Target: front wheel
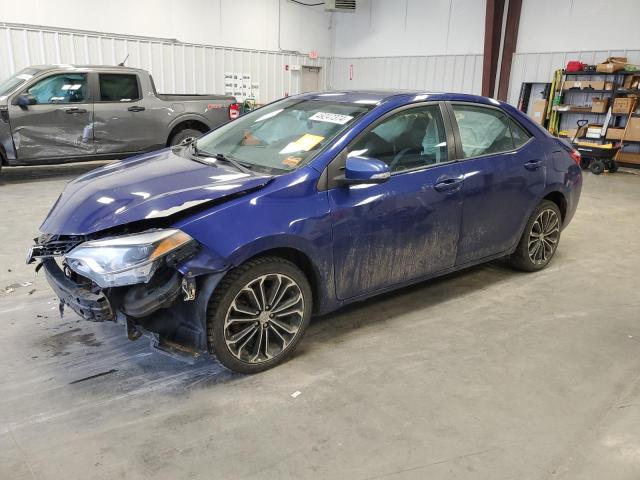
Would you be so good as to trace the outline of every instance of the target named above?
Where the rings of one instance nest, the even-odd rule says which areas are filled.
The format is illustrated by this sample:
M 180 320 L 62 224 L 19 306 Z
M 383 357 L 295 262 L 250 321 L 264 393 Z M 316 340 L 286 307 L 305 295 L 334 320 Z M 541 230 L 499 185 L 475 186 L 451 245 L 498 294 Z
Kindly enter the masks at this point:
M 557 205 L 549 200 L 544 200 L 535 209 L 528 222 L 515 252 L 509 258 L 509 263 L 515 268 L 526 271 L 539 271 L 549 264 L 555 253 L 560 239 L 561 227 L 561 214 Z
M 300 341 L 309 322 L 312 310 L 312 295 L 309 283 L 303 272 L 293 263 L 278 257 L 263 257 L 249 261 L 229 272 L 216 289 L 209 303 L 207 315 L 207 330 L 209 351 L 226 367 L 235 372 L 248 374 L 260 372 L 285 361 L 293 352 Z

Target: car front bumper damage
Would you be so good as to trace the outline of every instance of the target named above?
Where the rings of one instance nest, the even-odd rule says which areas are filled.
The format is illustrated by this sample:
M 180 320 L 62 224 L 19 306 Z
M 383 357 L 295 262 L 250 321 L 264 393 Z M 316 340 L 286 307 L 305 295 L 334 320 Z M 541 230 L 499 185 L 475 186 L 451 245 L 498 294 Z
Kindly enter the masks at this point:
M 206 323 L 208 302 L 213 291 L 225 272 L 217 272 L 190 276 L 187 270 L 184 275 L 180 269 L 165 265 L 155 273 L 149 282 L 126 286 L 101 289 L 97 285 L 62 266 L 52 257 L 42 258 L 42 265 L 47 281 L 60 300 L 60 313 L 67 307 L 86 320 L 97 322 L 111 321 L 123 325 L 130 340 L 136 340 L 143 336 L 150 338 L 153 347 L 176 358 L 191 361 L 208 352 Z

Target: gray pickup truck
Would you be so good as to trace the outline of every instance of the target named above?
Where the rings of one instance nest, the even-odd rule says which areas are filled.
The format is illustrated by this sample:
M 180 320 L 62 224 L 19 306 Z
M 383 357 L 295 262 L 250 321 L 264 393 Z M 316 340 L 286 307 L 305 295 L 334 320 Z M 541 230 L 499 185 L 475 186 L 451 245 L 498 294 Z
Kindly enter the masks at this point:
M 235 97 L 216 95 L 167 95 L 157 93 L 151 75 L 146 71 L 129 67 L 50 65 L 26 68 L 0 83 L 0 166 L 47 164 L 100 159 L 120 158 L 177 144 L 187 137 L 200 135 L 238 116 L 239 110 Z

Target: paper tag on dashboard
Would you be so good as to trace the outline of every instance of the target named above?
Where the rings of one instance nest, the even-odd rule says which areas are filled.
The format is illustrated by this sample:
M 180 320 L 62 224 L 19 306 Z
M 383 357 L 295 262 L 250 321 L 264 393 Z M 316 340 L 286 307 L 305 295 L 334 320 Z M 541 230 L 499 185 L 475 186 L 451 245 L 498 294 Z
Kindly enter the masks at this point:
M 285 154 L 297 152 L 302 151 L 308 151 L 310 150 L 322 141 L 325 137 L 317 135 L 305 134 L 295 141 L 290 143 L 279 152 L 281 154 Z
M 312 120 L 337 124 L 343 125 L 353 119 L 353 117 L 346 115 L 322 112 L 316 112 L 313 116 L 309 117 L 309 120 Z

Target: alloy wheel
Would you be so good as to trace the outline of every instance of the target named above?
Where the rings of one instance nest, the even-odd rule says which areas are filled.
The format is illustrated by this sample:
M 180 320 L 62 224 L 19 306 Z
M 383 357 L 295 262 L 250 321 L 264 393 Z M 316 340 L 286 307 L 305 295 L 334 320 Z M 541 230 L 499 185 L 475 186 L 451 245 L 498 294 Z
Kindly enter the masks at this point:
M 224 337 L 228 350 L 240 361 L 254 364 L 269 361 L 283 353 L 295 338 L 302 324 L 304 315 L 304 299 L 300 286 L 289 276 L 282 274 L 265 274 L 251 281 L 238 292 L 226 313 L 224 325 Z
M 530 260 L 535 264 L 539 265 L 547 263 L 553 255 L 557 246 L 560 233 L 560 221 L 556 212 L 551 209 L 544 209 L 538 216 L 532 226 L 528 242 L 528 252 Z

